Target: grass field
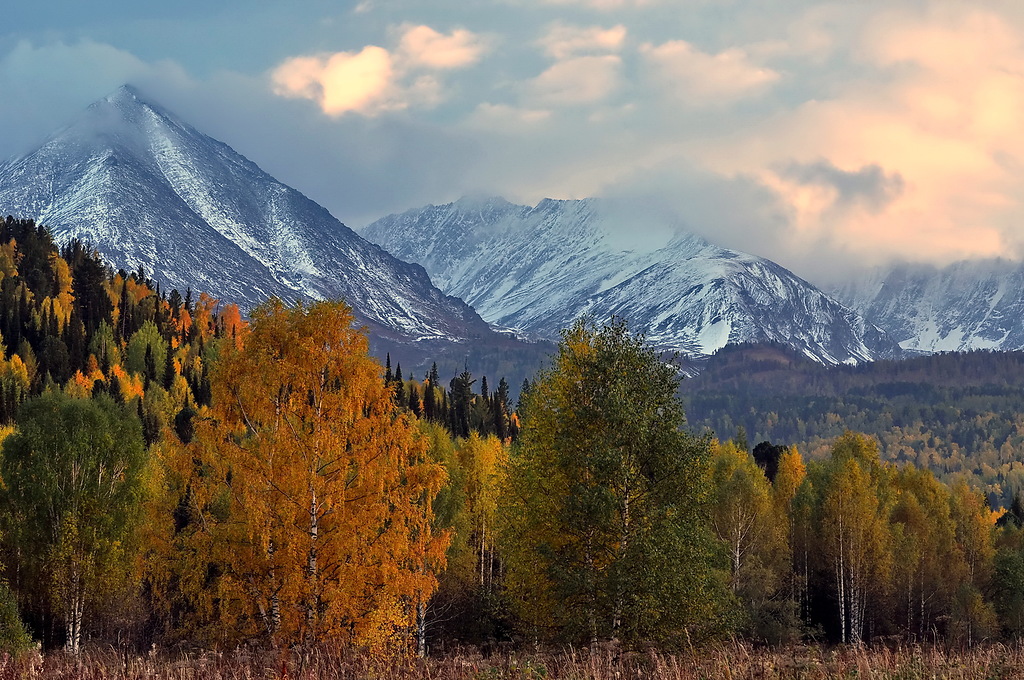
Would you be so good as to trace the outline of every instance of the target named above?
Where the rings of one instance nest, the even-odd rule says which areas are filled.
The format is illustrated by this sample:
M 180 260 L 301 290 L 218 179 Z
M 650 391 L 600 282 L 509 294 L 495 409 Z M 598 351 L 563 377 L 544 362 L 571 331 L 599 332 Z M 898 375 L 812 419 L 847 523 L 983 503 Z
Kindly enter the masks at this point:
M 759 649 L 743 644 L 723 644 L 676 655 L 653 652 L 619 652 L 605 648 L 597 652 L 567 650 L 530 654 L 496 654 L 485 657 L 473 652 L 427 660 L 407 657 L 384 659 L 319 649 L 305 655 L 294 652 L 245 652 L 166 655 L 155 653 L 143 656 L 121 653 L 113 649 L 89 649 L 77 659 L 62 653 L 29 656 L 18 660 L 0 659 L 0 679 L 17 678 L 63 679 L 248 680 L 256 678 L 408 680 L 422 678 L 441 680 L 560 679 L 623 680 L 645 678 L 670 680 L 725 679 L 837 678 L 922 679 L 940 678 L 969 679 L 1024 678 L 1024 645 L 986 645 L 967 650 L 952 650 L 936 647 L 882 647 L 857 649 L 797 647 L 775 650 Z

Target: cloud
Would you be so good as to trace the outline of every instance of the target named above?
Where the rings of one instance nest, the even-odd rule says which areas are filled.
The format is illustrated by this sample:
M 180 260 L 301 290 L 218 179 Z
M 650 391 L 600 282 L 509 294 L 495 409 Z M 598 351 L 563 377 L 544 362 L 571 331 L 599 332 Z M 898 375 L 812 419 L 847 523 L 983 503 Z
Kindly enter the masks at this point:
M 545 4 L 554 5 L 576 5 L 600 11 L 608 11 L 628 8 L 633 7 L 646 7 L 661 4 L 664 0 L 542 0 Z
M 275 93 L 283 96 L 316 100 L 326 114 L 335 116 L 350 112 L 372 115 L 388 109 L 404 108 L 408 103 L 401 95 L 395 82 L 395 71 L 391 55 L 381 47 L 368 46 L 358 53 L 342 52 L 320 57 L 296 57 L 286 61 L 273 71 L 272 78 Z
M 176 63 L 164 60 L 149 63 L 124 50 L 92 40 L 36 42 L 21 40 L 5 53 L 0 54 L 0 114 L 0 163 L 9 158 L 29 151 L 45 137 L 67 123 L 71 116 L 128 81 L 143 86 L 153 83 L 176 87 L 188 81 L 185 71 Z
M 406 26 L 400 41 L 398 51 L 410 66 L 437 69 L 463 68 L 478 62 L 486 48 L 486 43 L 481 37 L 465 29 L 457 29 L 448 35 L 441 34 L 428 26 Z
M 546 54 L 557 59 L 562 59 L 580 54 L 618 52 L 623 46 L 627 33 L 626 27 L 620 24 L 608 29 L 597 26 L 584 27 L 555 22 L 549 26 L 538 42 Z
M 822 159 L 809 163 L 790 163 L 781 169 L 780 176 L 805 186 L 814 186 L 824 189 L 830 193 L 834 204 L 841 207 L 852 206 L 862 206 L 873 212 L 878 212 L 898 197 L 903 192 L 905 185 L 903 178 L 897 173 L 888 174 L 877 164 L 866 165 L 857 170 L 850 171 L 842 170 L 826 160 Z
M 576 57 L 557 62 L 528 83 L 528 91 L 533 98 L 545 105 L 570 106 L 591 104 L 606 100 L 621 84 L 622 59 L 615 55 Z
M 373 117 L 383 112 L 404 109 L 414 106 L 428 108 L 438 105 L 443 98 L 441 82 L 433 72 L 467 67 L 478 62 L 487 46 L 481 37 L 464 29 L 456 29 L 446 36 L 427 26 L 406 24 L 400 28 L 397 48 L 393 51 L 374 45 L 365 46 L 361 51 L 290 57 L 273 69 L 270 75 L 273 91 L 280 96 L 314 100 L 326 115 L 335 116 L 354 113 Z
M 504 134 L 512 132 L 521 134 L 525 131 L 535 129 L 537 125 L 550 120 L 552 112 L 547 109 L 520 108 L 505 104 L 497 104 L 483 101 L 477 108 L 467 121 L 469 125 L 476 128 Z
M 780 74 L 769 68 L 754 63 L 743 49 L 733 48 L 714 54 L 703 52 L 684 40 L 674 40 L 656 46 L 647 42 L 639 49 L 645 58 L 655 80 L 674 94 L 677 99 L 696 106 L 717 105 L 741 98 L 759 95 L 780 79 Z

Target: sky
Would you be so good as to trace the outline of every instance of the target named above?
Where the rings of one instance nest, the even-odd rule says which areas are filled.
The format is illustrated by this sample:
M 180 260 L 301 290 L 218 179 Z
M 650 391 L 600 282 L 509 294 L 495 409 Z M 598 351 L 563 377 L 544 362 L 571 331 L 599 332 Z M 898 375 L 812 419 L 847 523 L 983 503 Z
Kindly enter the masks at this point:
M 387 214 L 473 195 L 496 195 L 531 205 L 543 198 L 611 197 L 656 206 L 658 214 L 717 243 L 774 259 L 813 281 L 828 283 L 860 267 L 900 259 L 944 264 L 962 258 L 1024 256 L 1024 4 L 1016 0 L 977 2 L 902 0 L 843 2 L 741 0 L 317 0 L 141 3 L 135 0 L 39 0 L 6 7 L 0 20 L 0 160 L 27 153 L 92 102 L 126 83 L 317 201 L 354 229 Z M 624 223 L 626 234 L 643 240 L 643 230 Z

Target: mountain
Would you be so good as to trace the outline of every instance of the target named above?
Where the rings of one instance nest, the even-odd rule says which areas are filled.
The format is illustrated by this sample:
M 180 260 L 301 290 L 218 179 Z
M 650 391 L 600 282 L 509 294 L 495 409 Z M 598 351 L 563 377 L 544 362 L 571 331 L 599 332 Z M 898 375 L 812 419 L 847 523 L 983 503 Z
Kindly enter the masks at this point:
M 715 246 L 694 235 L 667 227 L 660 217 L 633 206 L 598 200 L 544 200 L 534 207 L 516 205 L 499 198 L 466 198 L 451 204 L 436 205 L 382 218 L 360 232 L 401 258 L 421 263 L 441 290 L 466 300 L 489 322 L 526 335 L 552 339 L 578 316 L 588 314 L 601 321 L 615 315 L 625 318 L 632 329 L 643 331 L 651 344 L 691 355 L 708 355 L 729 343 L 773 341 L 787 344 L 815 361 L 830 364 L 863 362 L 894 353 L 897 349 L 885 334 L 802 279 L 769 260 Z
M 871 322 L 885 329 L 904 349 L 921 352 L 963 351 L 979 349 L 1012 350 L 1024 349 L 1024 264 L 996 259 L 961 261 L 942 268 L 923 264 L 898 264 L 891 267 L 875 269 L 832 291 L 836 297 L 858 311 Z
M 421 266 L 404 262 L 360 237 L 315 202 L 278 181 L 226 145 L 203 134 L 152 102 L 128 85 L 96 103 L 34 151 L 0 168 L 0 211 L 47 225 L 61 244 L 75 237 L 95 247 L 112 267 L 135 271 L 140 265 L 166 287 L 191 288 L 240 305 L 244 312 L 273 294 L 285 300 L 341 297 L 352 305 L 360 323 L 365 323 L 378 350 L 400 345 L 426 356 L 454 343 L 507 344 L 467 304 L 436 289 Z

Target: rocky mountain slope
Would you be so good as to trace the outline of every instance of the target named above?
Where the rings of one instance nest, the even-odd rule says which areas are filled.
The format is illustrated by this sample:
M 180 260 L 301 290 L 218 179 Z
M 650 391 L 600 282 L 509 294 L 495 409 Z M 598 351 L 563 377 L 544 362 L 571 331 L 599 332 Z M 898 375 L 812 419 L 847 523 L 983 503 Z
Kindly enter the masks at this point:
M 903 264 L 872 270 L 850 283 L 835 289 L 832 294 L 856 310 L 872 323 L 884 328 L 904 349 L 920 352 L 960 351 L 980 349 L 1015 350 L 1024 349 L 1024 264 L 1005 260 L 977 260 L 958 262 L 943 268 L 921 264 Z
M 204 291 L 247 310 L 273 294 L 286 300 L 343 297 L 380 346 L 396 343 L 423 348 L 433 343 L 504 342 L 467 304 L 434 288 L 422 266 L 403 262 L 357 235 L 315 202 L 280 182 L 224 144 L 201 133 L 128 86 L 97 102 L 34 151 L 0 167 L 0 213 L 33 219 L 50 227 L 59 243 L 75 237 L 92 245 L 113 267 L 134 270 L 142 266 L 166 287 Z
M 715 246 L 694 235 L 660 225 L 657 218 L 598 199 L 574 201 L 545 200 L 533 207 L 516 205 L 497 198 L 470 198 L 446 205 L 435 205 L 383 218 L 366 227 L 361 233 L 399 257 L 421 263 L 441 290 L 466 300 L 489 322 L 523 334 L 552 340 L 579 315 L 588 314 L 601 321 L 617 315 L 645 334 L 651 344 L 691 355 L 707 355 L 729 343 L 779 341 L 824 364 L 855 363 L 891 355 L 898 350 L 885 334 L 799 277 L 769 260 Z

